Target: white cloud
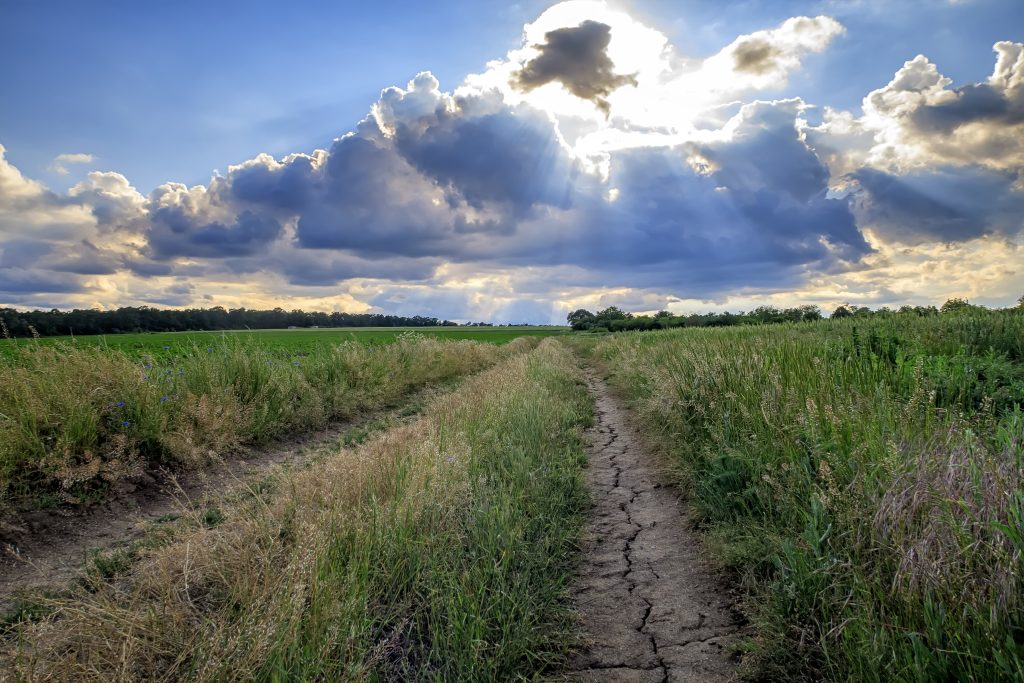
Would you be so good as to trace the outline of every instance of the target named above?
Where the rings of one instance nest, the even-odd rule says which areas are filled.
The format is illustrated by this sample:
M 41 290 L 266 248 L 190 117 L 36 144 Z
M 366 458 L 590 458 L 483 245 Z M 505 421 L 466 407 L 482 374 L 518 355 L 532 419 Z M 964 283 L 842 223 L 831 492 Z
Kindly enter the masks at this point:
M 57 156 L 49 166 L 49 170 L 59 175 L 68 175 L 69 173 L 67 166 L 71 164 L 85 164 L 92 163 L 94 159 L 93 155 L 84 153 L 65 153 Z

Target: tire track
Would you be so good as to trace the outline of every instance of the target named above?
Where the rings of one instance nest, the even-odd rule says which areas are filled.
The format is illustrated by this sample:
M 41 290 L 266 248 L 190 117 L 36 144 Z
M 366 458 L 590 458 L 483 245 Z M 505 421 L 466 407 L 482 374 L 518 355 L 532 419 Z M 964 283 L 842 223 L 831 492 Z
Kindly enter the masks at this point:
M 584 537 L 584 559 L 572 593 L 584 630 L 584 646 L 571 663 L 571 678 L 584 681 L 631 682 L 723 681 L 731 679 L 738 664 L 729 647 L 738 639 L 742 623 L 731 598 L 701 559 L 698 535 L 690 529 L 685 506 L 676 488 L 666 485 L 636 431 L 627 423 L 628 414 L 601 379 L 589 371 L 586 379 L 595 402 L 596 423 L 587 433 L 590 460 L 586 476 L 593 503 Z

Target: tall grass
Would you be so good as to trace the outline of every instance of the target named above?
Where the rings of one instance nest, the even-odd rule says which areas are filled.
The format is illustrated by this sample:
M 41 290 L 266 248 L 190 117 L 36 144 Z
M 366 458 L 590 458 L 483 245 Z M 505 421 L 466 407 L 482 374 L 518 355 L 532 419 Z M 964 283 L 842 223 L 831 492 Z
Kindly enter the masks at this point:
M 418 422 L 383 433 L 357 449 L 342 452 L 313 469 L 284 476 L 275 495 L 253 494 L 222 510 L 223 521 L 216 525 L 197 522 L 170 544 L 145 554 L 126 577 L 111 583 L 97 580 L 73 598 L 51 601 L 52 614 L 42 621 L 21 625 L 5 642 L 0 667 L 19 679 L 104 680 L 506 680 L 531 677 L 560 663 L 571 640 L 566 588 L 585 499 L 579 426 L 589 418 L 590 405 L 569 352 L 553 340 L 545 340 L 533 353 L 517 355 L 436 399 Z
M 11 357 L 0 359 L 0 510 L 34 505 L 46 498 L 70 501 L 99 492 L 109 483 L 164 465 L 198 467 L 229 454 L 242 444 L 257 444 L 289 431 L 321 427 L 330 421 L 387 404 L 419 386 L 473 372 L 536 345 L 537 340 L 522 338 L 502 347 L 473 341 L 445 341 L 407 333 L 392 344 L 374 347 L 355 342 L 313 348 L 297 357 L 249 340 L 227 340 L 168 358 L 132 357 L 120 351 L 84 346 L 22 344 Z
M 1024 460 L 1024 368 L 1021 364 L 1024 314 L 985 313 L 924 319 L 900 315 L 888 318 L 753 328 L 701 329 L 619 335 L 598 340 L 595 350 L 650 424 L 677 454 L 712 544 L 749 590 L 751 611 L 758 629 L 750 673 L 783 680 L 962 681 L 1021 680 L 1024 676 Z

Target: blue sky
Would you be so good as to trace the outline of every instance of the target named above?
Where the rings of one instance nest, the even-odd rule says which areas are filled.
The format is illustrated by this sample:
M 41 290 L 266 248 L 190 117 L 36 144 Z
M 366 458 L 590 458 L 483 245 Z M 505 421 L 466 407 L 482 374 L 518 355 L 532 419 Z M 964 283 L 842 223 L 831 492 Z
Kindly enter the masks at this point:
M 265 152 L 278 155 L 321 147 L 362 118 L 383 87 L 405 83 L 419 71 L 430 70 L 447 89 L 519 44 L 522 27 L 552 3 L 469 0 L 438 3 L 269 2 L 224 0 L 219 2 L 4 1 L 0 26 L 0 59 L 15 66 L 2 77 L 5 104 L 0 110 L 0 142 L 7 147 L 9 159 L 32 177 L 47 178 L 53 188 L 71 184 L 72 179 L 45 175 L 54 156 L 79 150 L 95 155 L 102 166 L 119 170 L 145 192 L 170 179 L 191 184 L 206 181 L 212 171 Z M 1024 27 L 1024 2 L 985 0 L 955 4 L 942 0 L 919 2 L 788 2 L 637 0 L 620 4 L 665 31 L 678 48 L 697 57 L 712 54 L 738 35 L 779 23 L 790 16 L 828 14 L 840 20 L 850 32 L 780 93 L 797 92 L 813 102 L 845 108 L 857 107 L 864 93 L 891 76 L 895 68 L 920 52 L 929 55 L 957 82 L 981 79 L 991 71 L 990 45 L 1001 39 L 1024 38 L 1024 29 L 1008 36 L 1007 27 Z
M 1024 282 L 1015 267 L 1020 240 L 1021 162 L 1013 141 L 1021 131 L 1016 41 L 1024 40 L 1024 5 L 1016 0 L 721 2 L 640 0 L 548 10 L 550 2 L 341 3 L 201 2 L 2 2 L 0 6 L 1 136 L 10 183 L 0 182 L 0 306 L 102 306 L 159 301 L 179 305 L 236 305 L 243 301 L 325 308 L 397 310 L 467 319 L 529 314 L 535 320 L 558 320 L 569 306 L 619 304 L 639 310 L 739 308 L 765 302 L 888 305 L 962 295 L 1000 305 L 1016 299 Z M 547 30 L 576 31 L 586 20 L 607 28 L 580 34 L 625 80 L 589 100 L 561 63 L 534 85 L 509 86 L 543 50 Z M 999 42 L 1009 70 L 992 96 L 1007 113 L 968 109 L 964 86 L 990 86 Z M 641 64 L 628 36 L 642 25 L 666 50 Z M 931 80 L 912 92 L 893 85 L 896 72 L 919 53 L 927 58 L 905 73 Z M 745 40 L 779 59 L 733 70 Z M 331 141 L 355 129 L 373 108 L 374 131 L 359 130 L 360 143 Z M 980 259 L 992 273 L 979 283 L 949 275 L 976 270 Z M 202 196 L 159 188 L 170 181 L 203 187 Z M 392 112 L 382 89 L 397 85 L 403 109 Z M 866 113 L 861 100 L 889 85 L 876 108 Z M 352 159 L 343 184 L 324 172 Z M 545 145 L 543 153 L 511 152 L 522 144 Z M 433 77 L 414 87 L 411 79 L 428 70 Z M 957 197 L 957 187 L 989 195 Z M 767 156 L 775 172 L 755 170 Z M 769 176 L 789 173 L 788 185 Z

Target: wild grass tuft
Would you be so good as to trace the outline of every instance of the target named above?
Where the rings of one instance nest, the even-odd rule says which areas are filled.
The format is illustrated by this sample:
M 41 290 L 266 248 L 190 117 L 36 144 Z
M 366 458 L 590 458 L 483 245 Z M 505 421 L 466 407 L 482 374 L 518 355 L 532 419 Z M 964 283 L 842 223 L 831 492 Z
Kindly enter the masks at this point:
M 778 680 L 979 681 L 1024 679 L 1024 571 L 1024 471 L 1022 465 L 1024 382 L 1024 314 L 1014 312 L 981 313 L 923 318 L 900 315 L 877 319 L 729 329 L 701 329 L 617 335 L 597 341 L 592 353 L 605 360 L 647 421 L 676 451 L 712 545 L 750 592 L 749 606 L 758 629 L 751 673 Z
M 14 625 L 0 664 L 21 679 L 129 680 L 507 680 L 535 677 L 558 666 L 573 638 L 567 592 L 585 497 L 579 427 L 590 418 L 590 405 L 570 353 L 551 339 L 529 354 L 518 354 L 432 401 L 420 420 L 385 431 L 304 471 L 280 474 L 273 495 L 246 497 L 220 507 L 220 523 L 187 525 L 174 542 L 140 552 L 126 575 L 70 597 L 48 601 L 49 617 Z
M 117 350 L 71 345 L 24 344 L 0 359 L 0 509 L 32 507 L 47 499 L 77 503 L 114 482 L 160 466 L 199 467 L 230 454 L 242 444 L 257 444 L 290 431 L 323 427 L 327 422 L 392 403 L 415 388 L 474 372 L 538 344 L 536 338 L 521 338 L 501 347 L 473 341 L 447 341 L 404 333 L 392 344 L 374 347 L 354 342 L 311 348 L 308 353 L 296 357 L 251 341 L 227 339 L 174 356 L 135 358 Z

